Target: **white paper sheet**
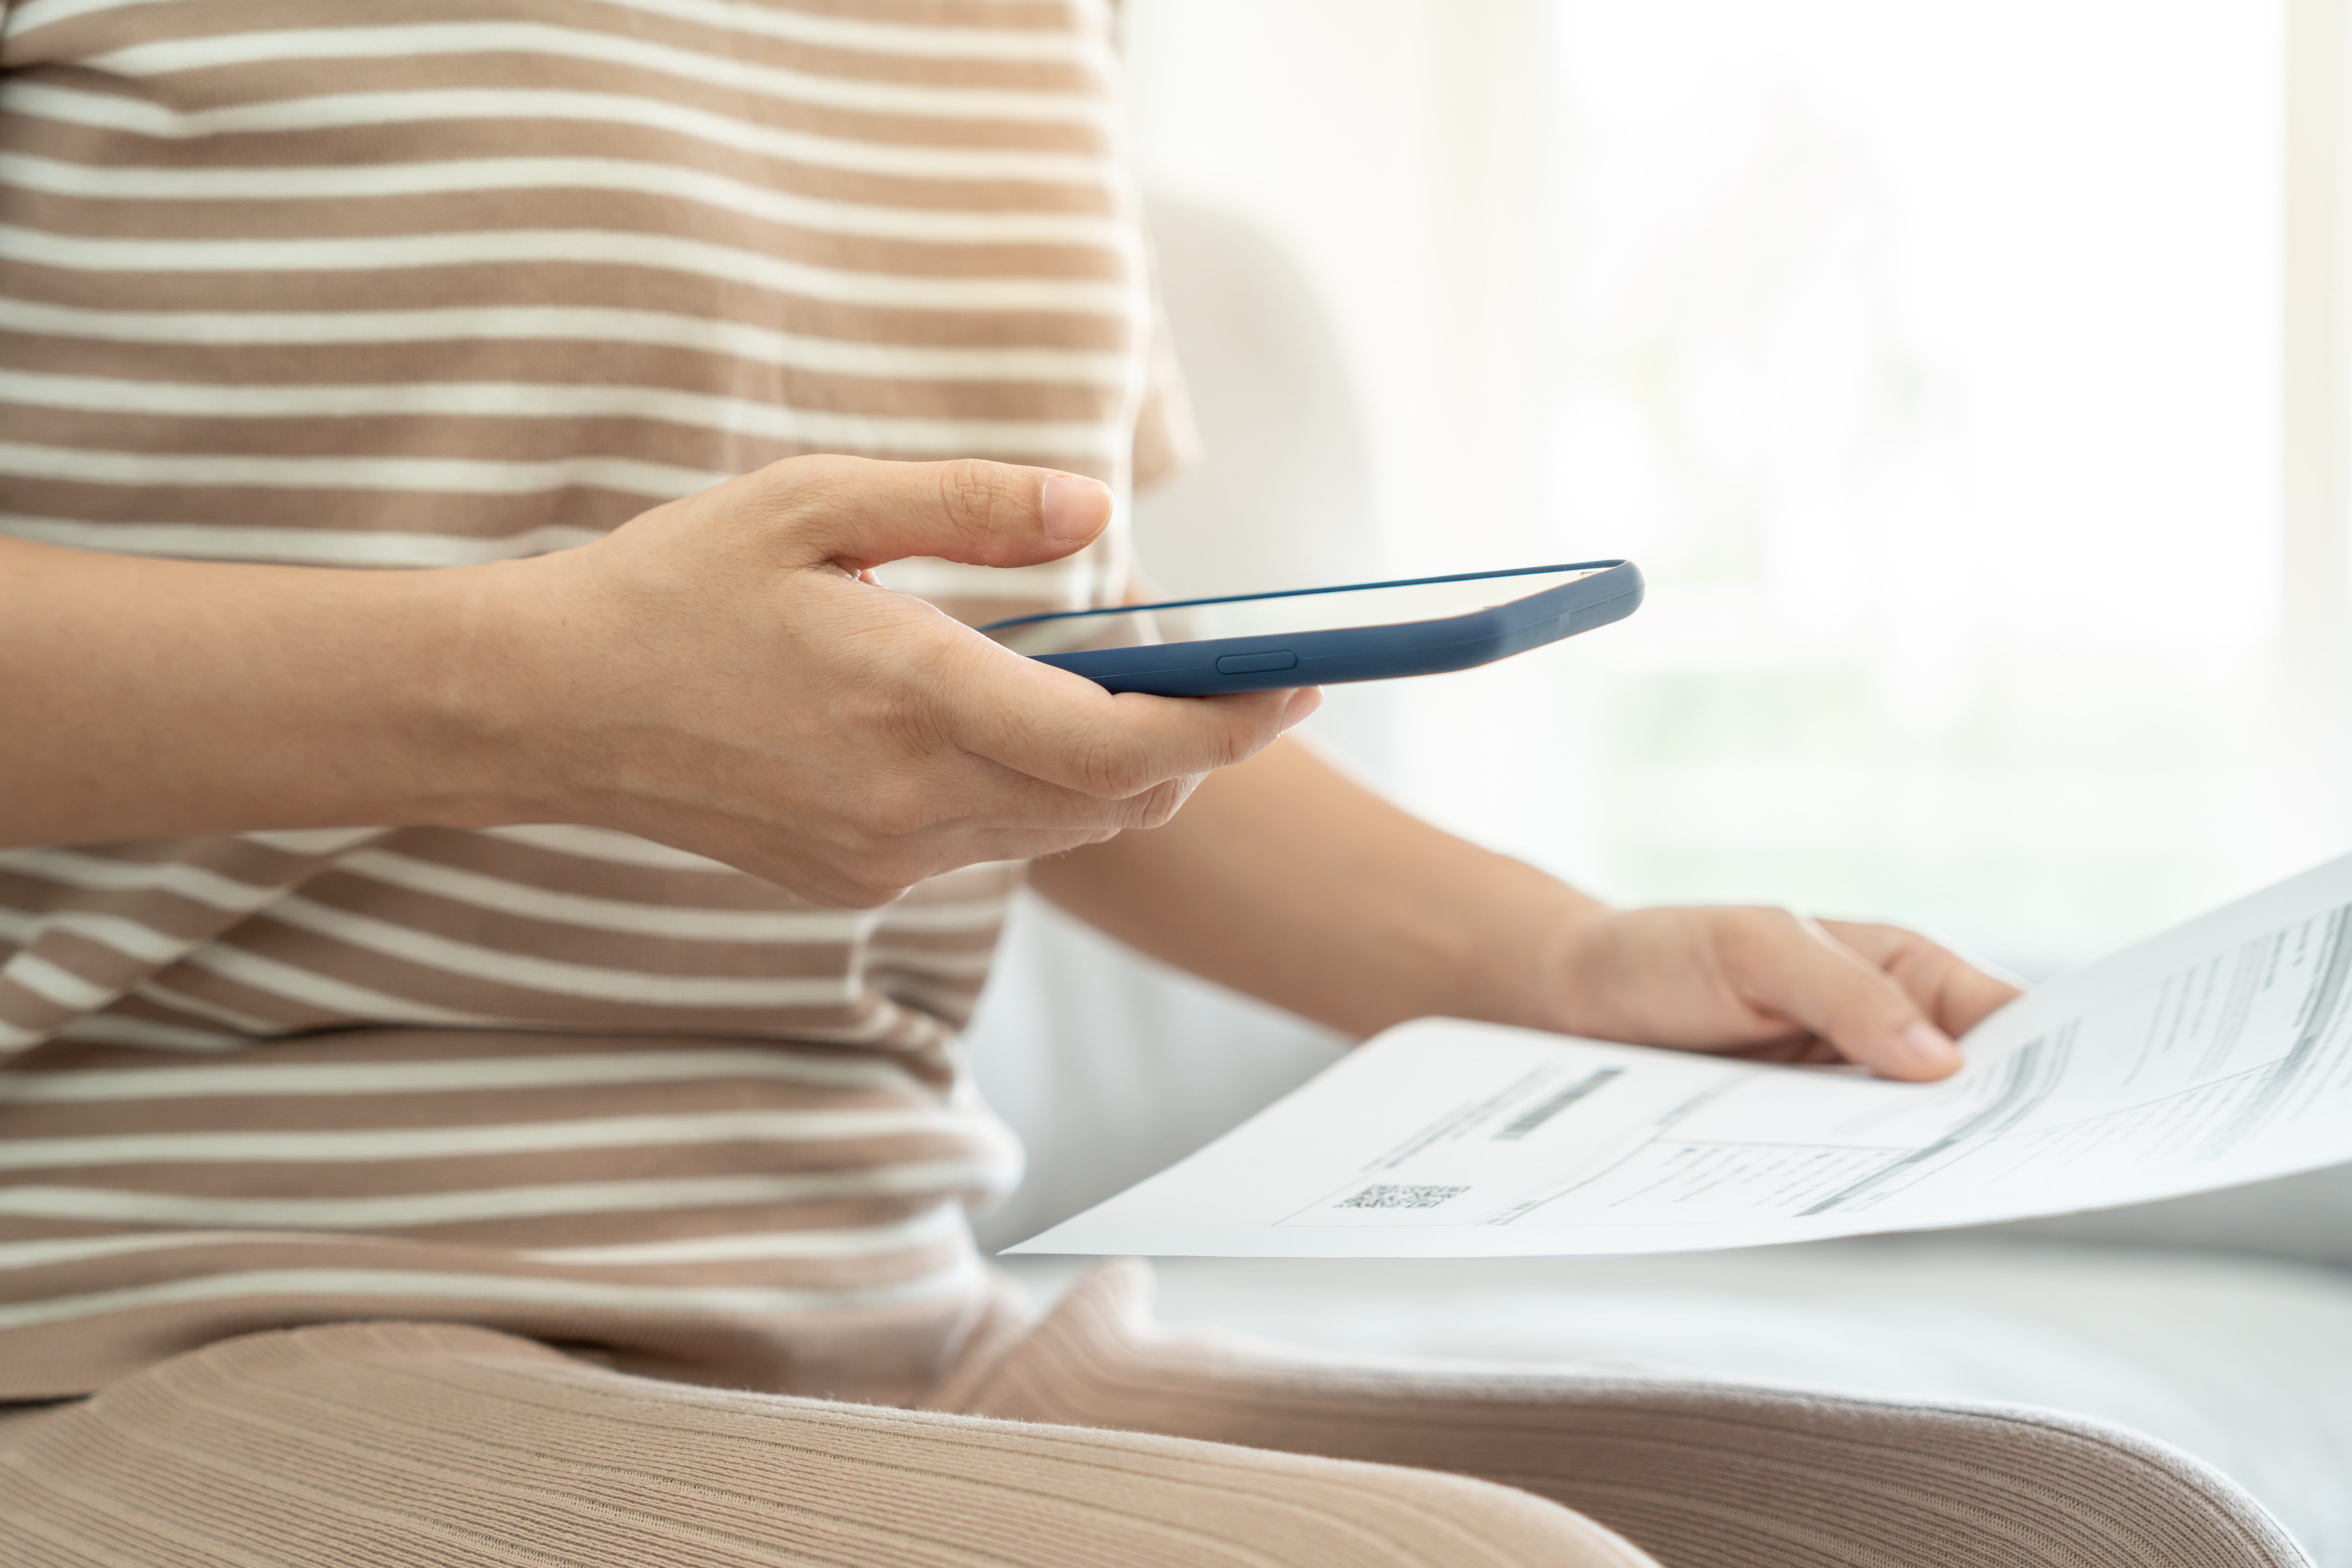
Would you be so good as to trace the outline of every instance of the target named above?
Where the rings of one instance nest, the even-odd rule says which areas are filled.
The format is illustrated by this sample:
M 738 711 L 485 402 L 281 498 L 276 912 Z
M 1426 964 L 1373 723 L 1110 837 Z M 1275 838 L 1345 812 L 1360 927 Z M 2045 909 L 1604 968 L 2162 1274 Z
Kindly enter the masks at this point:
M 1686 1251 L 1979 1223 L 2174 1196 L 2352 1161 L 2352 856 L 2312 870 L 2038 990 L 1987 1020 L 1963 1040 L 1969 1065 L 1940 1085 L 1906 1085 L 1832 1071 L 1742 1063 L 1453 1020 L 1423 1020 L 1388 1031 L 1241 1127 L 1152 1178 L 1015 1247 L 1011 1252 L 1342 1257 L 1588 1256 Z

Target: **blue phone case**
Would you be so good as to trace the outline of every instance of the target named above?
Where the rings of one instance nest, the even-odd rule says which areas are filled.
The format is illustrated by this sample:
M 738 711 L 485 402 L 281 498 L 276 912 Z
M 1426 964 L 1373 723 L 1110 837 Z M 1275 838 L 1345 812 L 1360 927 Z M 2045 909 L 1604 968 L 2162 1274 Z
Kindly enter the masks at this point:
M 1369 584 L 1019 617 L 980 627 L 984 634 L 1016 626 L 1223 603 L 1512 576 L 1537 572 L 1592 571 L 1594 574 L 1481 611 L 1436 619 L 1262 637 L 1233 637 L 1034 656 L 1043 662 L 1080 674 L 1113 692 L 1192 696 L 1392 679 L 1474 668 L 1622 619 L 1639 607 L 1644 593 L 1643 576 L 1633 563 L 1620 560 Z

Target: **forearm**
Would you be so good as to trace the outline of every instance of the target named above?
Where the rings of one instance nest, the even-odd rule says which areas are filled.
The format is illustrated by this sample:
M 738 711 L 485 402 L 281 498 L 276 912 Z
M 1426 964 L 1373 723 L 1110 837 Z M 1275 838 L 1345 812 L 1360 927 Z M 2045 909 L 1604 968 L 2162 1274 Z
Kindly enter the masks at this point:
M 471 609 L 473 577 L 463 572 L 373 572 L 183 563 L 108 555 L 0 539 L 0 734 L 8 737 L 0 777 L 0 845 L 70 844 L 215 831 L 474 820 L 487 810 L 494 782 L 462 697 L 469 666 L 482 654 Z
M 1534 868 L 1477 847 L 1404 812 L 1349 779 L 1294 738 L 1209 777 L 1171 823 L 1036 863 L 1033 879 L 1043 893 L 1100 929 L 1161 960 L 1360 1037 L 1411 1017 L 1443 1015 L 1538 1026 L 1557 1025 L 1559 952 L 1571 930 L 1604 907 Z

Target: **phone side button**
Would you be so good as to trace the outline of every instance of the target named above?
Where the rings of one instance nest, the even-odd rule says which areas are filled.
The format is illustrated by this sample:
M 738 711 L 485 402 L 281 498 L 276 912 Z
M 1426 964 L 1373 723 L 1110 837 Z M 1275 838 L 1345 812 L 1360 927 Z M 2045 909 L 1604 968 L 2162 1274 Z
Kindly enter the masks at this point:
M 1216 660 L 1218 673 L 1231 675 L 1280 670 L 1295 668 L 1297 662 L 1295 653 L 1287 650 L 1223 656 Z

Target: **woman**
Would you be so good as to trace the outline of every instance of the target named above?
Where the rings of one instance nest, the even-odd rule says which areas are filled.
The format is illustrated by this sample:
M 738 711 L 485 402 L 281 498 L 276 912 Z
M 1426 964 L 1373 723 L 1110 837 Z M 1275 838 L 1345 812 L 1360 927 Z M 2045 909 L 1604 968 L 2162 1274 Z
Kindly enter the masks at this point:
M 1046 0 L 892 0 L 856 8 L 691 0 L 429 0 L 384 21 L 312 0 L 11 0 L 5 16 L 0 489 L 0 1541 L 16 1562 L 1512 1562 L 1769 1561 L 1832 1538 L 1928 1552 L 1941 1468 L 2009 1451 L 1984 1418 L 1599 1382 L 1303 1368 L 1153 1337 L 1130 1270 L 1099 1275 L 1041 1328 L 990 1282 L 961 1215 L 1014 1179 L 1018 1153 L 969 1091 L 955 1043 L 1023 864 L 1046 895 L 1147 952 L 1358 1034 L 1436 1012 L 1690 1048 L 1846 1058 L 1896 1078 L 1936 1079 L 2007 987 L 1908 932 L 1749 910 L 1616 910 L 1400 814 L 1285 738 L 1312 691 L 1187 701 L 1118 696 L 996 649 L 970 623 L 1128 594 L 1121 497 L 1175 465 L 1182 429 L 1116 140 L 1116 69 L 1097 8 Z M 2180 1479 L 2143 1455 L 2121 1508 Z

